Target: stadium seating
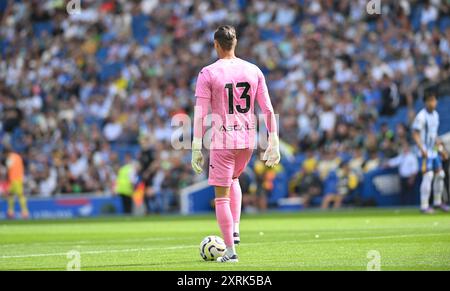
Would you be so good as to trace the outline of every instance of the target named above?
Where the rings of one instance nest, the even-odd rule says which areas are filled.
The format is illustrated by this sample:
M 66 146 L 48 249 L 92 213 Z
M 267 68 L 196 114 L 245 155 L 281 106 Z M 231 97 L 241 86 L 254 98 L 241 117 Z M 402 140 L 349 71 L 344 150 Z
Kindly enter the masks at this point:
M 97 192 L 108 193 L 113 191 L 115 172 L 128 155 L 138 159 L 142 151 L 138 145 L 124 143 L 122 137 L 132 129 L 151 140 L 156 163 L 165 167 L 163 183 L 154 187 L 178 194 L 182 185 L 199 182 L 189 167 L 190 151 L 173 151 L 170 144 L 171 115 L 180 111 L 191 114 L 194 103 L 193 93 L 197 74 L 202 67 L 214 61 L 211 40 L 212 31 L 224 20 L 212 17 L 225 8 L 238 30 L 239 38 L 238 55 L 257 64 L 265 75 L 273 104 L 283 120 L 279 130 L 281 139 L 296 148 L 293 161 L 282 159 L 283 169 L 275 178 L 275 188 L 269 199 L 270 205 L 276 205 L 278 200 L 287 196 L 289 181 L 301 167 L 304 159 L 300 144 L 314 133 L 319 133 L 320 144 L 314 145 L 315 154 L 319 157 L 324 148 L 338 144 L 351 144 L 350 140 L 338 141 L 336 126 L 327 137 L 322 127 L 322 122 L 358 122 L 360 135 L 378 135 L 381 124 L 386 123 L 393 132 L 399 122 L 409 125 L 407 107 L 397 107 L 393 116 L 381 116 L 385 86 L 374 71 L 388 69 L 386 82 L 397 85 L 402 97 L 408 89 L 416 96 L 420 88 L 410 88 L 409 80 L 416 80 L 419 84 L 432 83 L 425 74 L 426 58 L 432 54 L 441 75 L 449 74 L 448 53 L 445 48 L 446 32 L 450 25 L 450 16 L 445 13 L 446 2 L 437 7 L 438 17 L 427 21 L 425 31 L 421 31 L 424 4 L 420 1 L 412 1 L 405 10 L 407 25 L 397 19 L 401 8 L 398 1 L 384 1 L 383 15 L 371 17 L 357 11 L 366 7 L 360 3 L 335 5 L 339 1 L 321 1 L 319 6 L 309 0 L 272 2 L 241 0 L 230 6 L 225 1 L 193 7 L 188 3 L 169 1 L 153 6 L 147 1 L 90 1 L 84 4 L 80 15 L 67 17 L 64 4 L 41 0 L 48 5 L 25 5 L 23 1 L 14 1 L 9 20 L 0 30 L 0 116 L 5 116 L 3 110 L 20 109 L 23 115 L 15 128 L 6 132 L 2 126 L 7 122 L 0 117 L 0 139 L 8 140 L 17 151 L 25 155 L 28 177 L 27 194 L 39 196 L 39 185 L 43 178 L 29 169 L 36 166 L 56 170 L 61 176 L 58 180 L 84 185 L 86 176 L 68 178 L 65 168 L 75 161 L 58 164 L 57 157 L 78 157 L 81 166 L 88 160 L 85 171 L 98 176 Z M 450 97 L 441 96 L 438 108 L 441 119 L 440 133 L 450 132 Z M 363 112 L 358 102 L 363 102 L 376 113 L 375 130 L 367 119 L 358 119 Z M 277 15 L 281 10 L 295 8 L 295 18 L 288 26 Z M 352 103 L 350 113 L 339 110 L 343 95 L 349 95 Z M 299 117 L 308 116 L 308 135 L 299 134 Z M 397 71 L 393 60 L 407 65 L 410 60 L 414 61 L 409 73 Z M 334 116 L 330 120 L 323 115 L 325 103 L 331 103 Z M 36 156 L 40 151 L 52 152 L 45 164 Z M 111 124 L 113 140 L 105 139 L 104 127 Z M 18 78 L 17 64 L 26 64 L 25 75 Z M 353 148 L 346 148 L 337 154 L 349 158 Z M 0 17 L 6 10 L 7 1 L 0 1 Z M 419 100 L 409 106 L 419 111 L 423 103 Z M 108 166 L 100 169 L 94 163 L 100 159 Z M 180 173 L 181 178 L 171 179 L 170 173 Z M 58 194 L 63 185 L 57 185 L 52 194 Z M 427 41 L 431 33 L 440 40 Z M 307 101 L 300 101 L 301 94 L 310 97 Z M 379 31 L 381 22 L 388 36 Z M 108 109 L 106 116 L 96 113 Z M 18 52 L 33 52 L 25 57 Z M 106 107 L 110 97 L 115 102 Z M 284 125 L 286 115 L 292 120 Z M 407 37 L 401 36 L 410 27 Z M 112 9 L 101 7 L 104 2 Z M 435 83 L 441 84 L 440 74 Z M 29 33 L 23 37 L 19 30 Z M 343 64 L 351 66 L 350 73 Z

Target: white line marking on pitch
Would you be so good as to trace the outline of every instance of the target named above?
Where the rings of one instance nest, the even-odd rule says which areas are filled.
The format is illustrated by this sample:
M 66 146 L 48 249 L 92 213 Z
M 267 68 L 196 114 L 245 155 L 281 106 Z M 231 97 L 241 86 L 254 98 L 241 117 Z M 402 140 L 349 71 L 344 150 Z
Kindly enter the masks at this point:
M 102 243 L 125 243 L 132 242 L 155 241 L 166 241 L 175 240 L 175 238 L 137 238 L 135 239 L 130 239 L 108 240 L 91 240 L 69 241 L 51 241 L 47 242 L 25 243 L 16 243 L 4 244 L 0 245 L 0 248 L 5 247 L 31 246 L 40 246 L 61 245 L 66 245 L 66 244 L 70 245 L 87 244 L 91 243 L 95 244 Z
M 329 239 L 301 240 L 280 241 L 262 242 L 246 243 L 246 245 L 276 244 L 285 243 L 298 243 L 321 242 L 328 242 L 341 241 L 356 240 L 379 239 L 399 238 L 414 237 L 432 236 L 436 236 L 449 235 L 442 233 L 421 234 L 401 235 L 384 236 L 366 237 L 354 237 Z M 79 252 L 83 255 L 90 254 L 121 253 L 134 252 L 141 252 L 156 250 L 174 250 L 181 249 L 198 247 L 198 245 L 183 245 L 179 246 L 165 247 L 141 248 L 122 249 L 110 250 L 97 250 L 85 251 Z M 61 256 L 66 256 L 66 252 L 61 252 L 59 253 L 30 254 L 24 255 L 12 255 L 0 256 L 0 259 L 29 258 L 36 257 Z
M 147 251 L 156 250 L 170 250 L 188 248 L 196 247 L 197 246 L 189 245 L 185 245 L 183 246 L 163 247 L 143 248 L 121 249 L 111 250 L 83 251 L 79 253 L 83 255 L 88 254 L 92 254 L 115 253 L 119 253 Z M 62 253 L 54 253 L 38 254 L 20 255 L 0 256 L 0 259 L 23 258 L 36 257 L 59 256 L 66 256 L 66 252 Z

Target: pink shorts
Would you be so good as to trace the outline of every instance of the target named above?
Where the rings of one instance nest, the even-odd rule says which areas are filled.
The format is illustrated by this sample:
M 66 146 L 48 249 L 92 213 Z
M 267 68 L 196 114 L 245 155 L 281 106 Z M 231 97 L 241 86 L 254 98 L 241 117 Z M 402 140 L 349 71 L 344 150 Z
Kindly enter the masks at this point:
M 254 149 L 234 149 L 232 150 L 211 150 L 210 153 L 209 178 L 208 183 L 213 186 L 230 187 L 233 179 L 238 178 L 244 170 L 251 158 Z

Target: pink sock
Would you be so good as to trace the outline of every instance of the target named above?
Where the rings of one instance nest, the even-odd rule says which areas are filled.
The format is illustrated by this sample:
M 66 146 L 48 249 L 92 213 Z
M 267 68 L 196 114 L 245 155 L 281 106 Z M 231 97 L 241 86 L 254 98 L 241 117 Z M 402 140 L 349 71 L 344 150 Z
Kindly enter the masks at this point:
M 217 220 L 223 236 L 224 241 L 227 247 L 231 247 L 234 245 L 233 236 L 233 219 L 230 208 L 230 198 L 215 198 L 215 207 Z
M 234 179 L 231 186 L 230 191 L 230 205 L 231 211 L 233 218 L 234 225 L 238 227 L 240 220 L 241 213 L 242 197 L 242 191 L 238 179 Z M 239 232 L 239 229 L 235 229 L 234 231 Z

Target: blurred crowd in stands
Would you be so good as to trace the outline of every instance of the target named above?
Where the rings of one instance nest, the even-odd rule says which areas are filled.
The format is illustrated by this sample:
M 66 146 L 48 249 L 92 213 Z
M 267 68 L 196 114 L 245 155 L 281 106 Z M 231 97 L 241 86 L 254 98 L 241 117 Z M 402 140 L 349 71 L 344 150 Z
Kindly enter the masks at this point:
M 190 152 L 174 150 L 171 146 L 171 117 L 179 112 L 193 116 L 194 86 L 199 70 L 216 59 L 211 42 L 214 30 L 220 24 L 234 24 L 238 32 L 238 56 L 257 64 L 265 74 L 275 111 L 280 115 L 280 136 L 283 142 L 284 163 L 289 163 L 289 157 L 302 153 L 307 159 L 290 178 L 288 195 L 310 197 L 324 191 L 324 182 L 331 174 L 348 179 L 335 192 L 352 190 L 362 174 L 383 165 L 386 160 L 400 154 L 403 144 L 409 143 L 409 123 L 414 115 L 413 105 L 422 85 L 443 83 L 450 77 L 450 5 L 447 1 L 433 0 L 424 1 L 382 0 L 381 14 L 367 15 L 365 0 L 291 0 L 282 1 L 240 0 L 230 1 L 168 0 L 82 0 L 79 13 L 68 15 L 63 0 L 32 0 L 28 1 L 1 1 L 0 10 L 0 138 L 12 144 L 24 157 L 27 171 L 26 192 L 31 195 L 51 196 L 57 193 L 114 192 L 115 177 L 126 155 L 130 155 L 140 162 L 140 175 L 147 183 L 146 193 L 177 193 L 182 188 L 205 177 L 195 177 L 190 168 Z M 283 166 L 271 172 L 255 162 L 244 178 L 249 187 L 247 192 L 270 195 L 276 171 L 283 171 Z M 393 116 L 401 106 L 408 108 L 408 120 L 394 128 L 376 124 L 380 116 Z M 248 203 L 266 205 L 247 196 Z M 351 170 L 355 178 L 348 178 Z

